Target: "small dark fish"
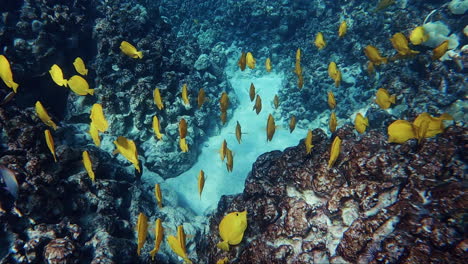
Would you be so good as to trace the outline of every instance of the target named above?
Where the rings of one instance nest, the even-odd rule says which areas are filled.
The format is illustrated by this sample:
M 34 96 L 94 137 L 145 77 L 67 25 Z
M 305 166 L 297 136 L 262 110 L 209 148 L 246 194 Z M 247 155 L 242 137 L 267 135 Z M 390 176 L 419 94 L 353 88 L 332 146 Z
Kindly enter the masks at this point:
M 13 98 L 15 94 L 14 92 L 9 92 L 11 93 L 8 93 L 0 103 L 0 105 L 3 105 L 7 103 Z
M 3 166 L 0 166 L 0 178 L 2 179 L 6 186 L 5 189 L 16 199 L 18 195 L 18 185 L 15 174 L 9 169 Z

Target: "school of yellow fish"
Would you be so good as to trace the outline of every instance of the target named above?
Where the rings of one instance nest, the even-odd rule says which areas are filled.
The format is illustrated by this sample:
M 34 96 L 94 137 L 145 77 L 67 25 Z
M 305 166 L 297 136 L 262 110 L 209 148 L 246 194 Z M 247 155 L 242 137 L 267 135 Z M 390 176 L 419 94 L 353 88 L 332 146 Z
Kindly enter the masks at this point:
M 439 117 L 433 117 L 427 113 L 421 113 L 412 123 L 405 120 L 397 120 L 388 126 L 389 143 L 403 143 L 411 139 L 417 139 L 419 143 L 426 138 L 434 137 L 445 129 L 443 121 L 453 119 L 449 114 L 443 114 Z M 409 58 L 421 52 L 410 49 L 409 44 L 420 45 L 429 39 L 422 26 L 418 26 L 410 33 L 409 41 L 403 33 L 395 33 L 390 40 L 398 54 L 389 59 L 383 56 L 376 47 L 369 45 L 364 48 L 364 53 L 369 60 L 367 68 L 370 75 L 375 71 L 375 67 L 399 59 Z M 59 86 L 69 87 L 71 91 L 80 96 L 94 95 L 94 89 L 90 89 L 87 80 L 81 76 L 88 76 L 88 71 L 82 58 L 78 57 L 73 62 L 74 68 L 78 74 L 66 79 L 61 68 L 56 64 L 52 65 L 49 71 L 52 81 Z M 216 247 L 228 252 L 230 245 L 236 245 L 241 242 L 247 226 L 247 211 L 242 212 L 231 212 L 222 219 L 219 225 L 219 232 L 222 240 Z M 92 106 L 90 117 L 90 124 L 89 133 L 95 145 L 100 147 L 100 140 L 99 133 L 105 133 L 109 126 L 101 104 L 97 103 Z M 114 154 L 119 153 L 134 166 L 137 171 L 141 172 L 136 144 L 132 140 L 120 135 L 114 142 L 116 148 Z M 167 241 L 171 249 L 187 263 L 191 263 L 186 250 L 186 236 L 182 225 L 177 227 L 177 236 L 167 236 Z M 0 77 L 6 86 L 17 93 L 19 85 L 13 79 L 10 63 L 4 55 L 0 55 Z M 141 212 L 138 217 L 136 226 L 137 234 L 137 254 L 140 255 L 145 242 L 148 230 L 148 218 Z M 375 103 L 382 109 L 387 109 L 396 103 L 396 95 L 391 95 L 385 88 L 379 88 L 376 93 Z M 329 121 L 329 129 L 333 134 L 339 124 L 334 110 L 337 105 L 333 91 L 328 91 L 328 104 L 331 110 Z M 234 166 L 233 153 L 228 147 L 226 140 L 223 140 L 219 152 L 222 163 L 225 159 L 228 173 L 232 171 Z M 37 101 L 35 105 L 36 114 L 43 123 L 55 131 L 57 127 L 41 102 Z M 154 260 L 162 242 L 163 234 L 162 219 L 156 219 L 154 228 L 155 236 L 154 249 L 149 253 Z M 188 152 L 189 148 L 186 139 L 188 131 L 188 123 L 182 117 L 179 121 L 179 146 L 182 152 Z M 254 69 L 256 65 L 256 60 L 251 52 L 242 52 L 237 64 L 242 72 L 247 68 Z M 332 168 L 339 156 L 342 140 L 335 135 L 330 148 L 328 167 Z M 128 42 L 122 41 L 120 47 L 122 53 L 133 59 L 142 59 L 144 53 Z M 328 67 L 328 75 L 333 81 L 336 88 L 340 87 L 341 81 L 341 73 L 335 61 L 331 61 Z M 301 48 L 296 51 L 295 67 L 294 72 L 298 79 L 298 89 L 302 88 L 304 84 L 303 73 L 301 65 Z M 222 124 L 226 124 L 229 99 L 227 92 L 222 92 L 219 102 L 220 106 L 220 116 Z M 82 161 L 85 169 L 91 180 L 95 182 L 95 174 L 93 170 L 92 159 L 88 151 L 84 150 L 82 154 Z M 255 101 L 253 108 L 258 116 L 262 109 L 262 99 L 256 92 L 255 87 L 251 82 L 249 93 L 250 101 Z M 357 113 L 354 122 L 354 127 L 359 134 L 365 133 L 370 121 L 360 113 Z M 266 130 L 266 141 L 272 141 L 277 126 L 272 114 L 268 114 Z M 57 162 L 54 141 L 50 129 L 44 131 L 46 144 L 55 162 Z M 448 41 L 444 41 L 433 50 L 431 58 L 436 60 L 443 56 L 448 48 Z M 155 88 L 153 95 L 154 103 L 159 111 L 164 111 L 164 101 L 159 88 Z M 159 140 L 163 140 L 160 119 L 155 114 L 152 124 L 155 136 Z M 191 108 L 188 86 L 185 82 L 181 89 L 182 104 L 187 108 Z M 306 154 L 311 154 L 313 147 L 313 139 L 312 130 L 308 129 L 304 142 Z M 327 47 L 327 43 L 322 32 L 318 32 L 313 43 L 319 51 Z M 201 200 L 206 177 L 204 171 L 200 170 L 198 177 L 198 192 Z M 156 201 L 159 208 L 163 208 L 163 198 L 160 185 L 156 184 L 154 189 Z M 347 21 L 341 21 L 338 30 L 338 38 L 344 38 L 348 31 Z M 200 88 L 197 98 L 197 104 L 200 109 L 207 100 L 204 89 Z M 235 133 L 238 144 L 242 142 L 242 126 L 237 122 Z M 296 124 L 296 117 L 292 115 L 289 122 L 290 134 L 294 131 Z M 265 61 L 265 72 L 272 72 L 272 61 L 268 57 Z M 385 8 L 394 2 L 385 0 L 380 3 L 375 11 Z M 276 94 L 273 101 L 276 110 L 279 106 L 279 98 Z M 224 263 L 228 261 L 227 258 L 218 260 L 218 263 Z

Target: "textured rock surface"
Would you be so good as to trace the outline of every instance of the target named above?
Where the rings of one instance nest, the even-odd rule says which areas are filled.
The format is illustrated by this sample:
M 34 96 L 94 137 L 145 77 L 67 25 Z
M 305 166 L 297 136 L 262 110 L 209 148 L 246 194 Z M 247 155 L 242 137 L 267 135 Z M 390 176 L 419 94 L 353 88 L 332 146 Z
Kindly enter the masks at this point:
M 224 196 L 216 212 L 210 220 L 210 237 L 198 247 L 198 253 L 206 252 L 202 260 L 208 263 L 213 263 L 226 256 L 235 263 L 359 263 L 421 263 L 425 262 L 462 263 L 468 256 L 467 250 L 460 250 L 465 243 L 463 216 L 467 203 L 464 168 L 466 161 L 466 128 L 449 127 L 446 132 L 419 145 L 412 141 L 402 145 L 388 144 L 386 137 L 375 131 L 358 137 L 350 126 L 346 126 L 335 133 L 342 139 L 341 153 L 333 168 L 328 169 L 327 164 L 331 142 L 320 129 L 313 130 L 313 151 L 307 156 L 303 142 L 282 152 L 277 151 L 264 154 L 257 159 L 247 179 L 244 192 L 240 195 L 228 197 Z M 242 244 L 233 247 L 228 254 L 215 247 L 219 240 L 218 225 L 224 214 L 242 210 L 248 210 L 248 225 Z

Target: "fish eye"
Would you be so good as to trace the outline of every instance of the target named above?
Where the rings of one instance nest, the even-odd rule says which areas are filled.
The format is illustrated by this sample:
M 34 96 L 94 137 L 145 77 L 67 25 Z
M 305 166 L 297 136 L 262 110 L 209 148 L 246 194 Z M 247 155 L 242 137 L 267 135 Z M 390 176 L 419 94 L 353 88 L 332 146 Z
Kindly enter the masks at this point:
M 236 217 L 237 216 L 240 214 L 236 213 Z

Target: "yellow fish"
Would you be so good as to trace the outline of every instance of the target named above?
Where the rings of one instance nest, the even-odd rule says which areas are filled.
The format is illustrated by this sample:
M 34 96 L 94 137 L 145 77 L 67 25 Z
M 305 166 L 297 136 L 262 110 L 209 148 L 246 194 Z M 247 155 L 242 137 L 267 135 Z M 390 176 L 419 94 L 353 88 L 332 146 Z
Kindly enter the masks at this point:
M 203 170 L 200 170 L 198 177 L 198 186 L 199 196 L 201 200 L 201 197 L 204 186 L 205 182 L 205 178 L 204 174 L 205 175 Z
M 340 153 L 341 141 L 341 139 L 337 136 L 336 136 L 332 144 L 330 152 L 330 156 L 328 164 L 329 169 L 330 168 L 333 166 L 337 159 Z
M 367 71 L 369 75 L 372 75 L 374 73 L 375 69 L 374 65 L 370 60 L 367 64 Z
M 443 114 L 439 117 L 433 117 L 427 113 L 425 112 L 417 116 L 417 117 L 413 122 L 413 124 L 415 131 L 419 131 L 423 126 L 423 121 L 428 121 L 428 123 L 427 132 L 423 134 L 425 134 L 425 138 L 428 138 L 436 136 L 438 134 L 443 132 L 445 128 L 443 122 L 443 120 L 453 120 L 453 117 L 446 113 Z
M 312 131 L 309 129 L 306 137 L 304 142 L 306 149 L 306 153 L 309 154 L 310 154 L 312 149 L 314 145 L 312 144 L 313 134 L 312 136 Z
M 219 225 L 219 231 L 222 241 L 223 242 L 218 243 L 217 247 L 225 251 L 229 251 L 229 245 L 238 245 L 242 241 L 245 231 L 247 227 L 247 211 L 243 211 L 241 212 L 232 212 L 223 217 Z
M 226 112 L 228 108 L 229 104 L 229 100 L 228 96 L 226 92 L 222 92 L 220 100 L 220 106 L 221 112 Z
M 403 143 L 410 139 L 416 138 L 416 134 L 414 132 L 413 125 L 409 122 L 405 120 L 397 120 L 388 126 L 387 130 L 389 137 L 389 139 L 388 139 L 390 143 Z
M 189 151 L 188 145 L 186 141 L 186 138 L 180 138 L 179 141 L 179 146 L 182 152 L 184 152 L 184 153 Z
M 140 256 L 141 250 L 143 247 L 145 243 L 147 235 L 147 231 L 148 225 L 146 214 L 145 216 L 144 213 L 139 213 L 138 219 L 137 220 L 137 224 L 136 228 L 137 232 L 137 255 Z
M 55 162 L 57 162 L 57 160 L 55 152 L 54 141 L 52 137 L 51 133 L 47 128 L 44 132 L 47 145 L 50 151 L 53 156 Z
M 246 63 L 247 65 L 250 69 L 254 69 L 255 67 L 256 61 L 253 56 L 251 52 L 247 52 L 246 57 Z
M 373 11 L 376 12 L 377 12 L 385 9 L 391 5 L 395 3 L 395 0 L 380 0 L 376 7 L 377 8 Z
M 271 67 L 271 62 L 270 58 L 267 58 L 265 62 L 266 71 L 269 72 L 271 72 L 272 66 Z
M 150 254 L 152 258 L 152 262 L 153 261 L 155 256 L 159 250 L 163 237 L 164 230 L 162 226 L 162 222 L 160 218 L 158 218 L 155 222 L 155 242 L 153 250 L 150 251 Z
M 415 45 L 419 45 L 427 41 L 429 38 L 428 33 L 427 35 L 424 29 L 424 28 L 425 27 L 419 26 L 412 30 L 412 31 L 409 38 L 412 44 Z
M 137 49 L 131 44 L 126 41 L 122 41 L 120 46 L 120 50 L 126 55 L 130 57 L 135 59 L 137 58 L 142 59 L 143 57 L 143 55 L 141 51 L 137 51 Z
M 19 85 L 13 81 L 13 75 L 11 69 L 10 64 L 6 57 L 4 55 L 0 55 L 0 78 L 2 79 L 6 86 L 13 89 L 13 90 L 15 94 Z
M 77 72 L 82 75 L 85 76 L 88 74 L 88 68 L 87 70 L 83 60 L 79 57 L 78 57 L 74 60 L 73 65 L 74 67 Z
M 90 125 L 90 129 L 88 133 L 89 133 L 94 143 L 99 148 L 101 143 L 98 130 L 95 125 L 91 122 Z
M 253 83 L 251 83 L 249 93 L 250 100 L 253 101 L 255 98 L 256 93 L 255 91 L 255 87 Z
M 278 95 L 275 95 L 274 98 L 273 102 L 275 107 L 275 109 L 277 109 L 279 105 L 279 100 Z
M 95 180 L 95 174 L 92 168 L 92 163 L 88 152 L 87 151 L 83 151 L 82 156 L 82 160 L 85 168 L 90 178 L 94 183 Z
M 347 24 L 345 20 L 343 20 L 340 25 L 339 27 L 338 34 L 338 35 L 340 38 L 346 35 L 347 31 Z
M 361 113 L 358 113 L 355 118 L 354 125 L 355 125 L 355 129 L 361 134 L 365 132 L 366 129 L 369 125 L 368 119 L 367 117 L 363 117 Z
M 243 51 L 238 61 L 238 65 L 242 72 L 243 71 L 244 71 L 246 67 L 246 53 L 244 52 Z
M 154 93 L 153 91 L 154 102 L 159 110 L 162 110 L 164 107 L 163 101 L 161 95 L 160 96 L 160 92 L 159 88 L 155 88 Z
M 153 124 L 152 122 L 154 132 L 157 139 L 160 140 L 162 139 L 163 135 L 162 133 L 161 135 L 161 129 L 160 122 L 157 116 L 155 115 L 153 118 Z
M 391 39 L 390 39 L 393 46 L 397 51 L 399 56 L 408 56 L 416 54 L 420 53 L 418 52 L 420 51 L 415 51 L 410 49 L 408 45 L 409 45 L 408 41 L 405 36 L 401 33 L 395 33 Z
M 301 89 L 302 89 L 304 83 L 303 76 L 301 75 L 299 76 L 298 77 L 298 88 Z
M 205 92 L 203 88 L 200 88 L 197 99 L 198 107 L 199 109 L 204 104 L 205 100 L 206 97 Z
M 224 160 L 226 156 L 227 144 L 226 140 L 224 140 L 219 151 L 221 159 L 221 161 L 225 161 Z
M 290 131 L 291 134 L 294 130 L 296 125 L 296 118 L 293 114 L 290 119 L 289 125 Z
M 255 110 L 257 115 L 261 112 L 262 108 L 262 103 L 261 98 L 258 94 L 256 95 L 255 106 L 254 104 L 253 110 Z
M 433 60 L 437 60 L 441 58 L 447 51 L 448 49 L 449 41 L 447 40 L 445 40 L 438 46 L 433 50 L 432 59 Z
M 50 75 L 51 75 L 52 79 L 57 85 L 62 86 L 67 86 L 67 80 L 63 78 L 63 73 L 60 67 L 56 64 L 54 64 L 49 71 Z
M 324 48 L 325 46 L 326 48 L 326 42 L 325 42 L 323 34 L 320 31 L 316 36 L 314 43 L 316 47 L 320 50 Z
M 364 52 L 365 54 L 368 58 L 373 64 L 373 66 L 377 66 L 383 63 L 384 64 L 388 63 L 388 59 L 384 57 L 381 56 L 379 51 L 376 47 L 369 45 L 365 47 Z
M 183 101 L 185 105 L 189 106 L 190 104 L 188 96 L 188 92 L 187 85 L 185 82 L 182 87 L 182 89 L 181 96 Z
M 220 259 L 215 263 L 217 264 L 227 264 L 229 259 L 227 257 L 223 257 L 225 258 Z
M 180 257 L 187 263 L 192 263 L 188 258 L 185 245 L 185 235 L 180 235 L 184 233 L 184 231 L 183 233 L 183 226 L 178 226 L 178 231 L 178 236 L 177 237 L 173 236 L 168 236 L 167 241 L 171 249 Z
M 105 118 L 101 104 L 95 103 L 97 104 L 93 104 L 91 111 L 90 117 L 91 121 L 99 132 L 104 132 L 108 130 L 108 123 L 106 119 Z
M 387 109 L 392 105 L 390 104 L 395 104 L 396 96 L 394 95 L 390 95 L 386 89 L 380 88 L 379 88 L 376 94 L 376 98 L 375 102 L 383 109 Z
M 241 143 L 242 132 L 241 131 L 241 127 L 238 121 L 237 120 L 236 131 L 235 129 L 236 138 L 239 144 Z
M 160 187 L 160 184 L 155 184 L 155 190 L 154 188 L 155 194 L 155 195 L 158 205 L 159 209 L 160 208 L 164 207 L 162 205 L 163 198 L 162 200 L 162 195 Z
M 296 52 L 296 62 L 301 60 L 301 50 L 299 47 Z
M 302 68 L 300 64 L 300 56 L 299 54 L 299 59 L 296 59 L 295 67 L 294 72 L 298 77 L 301 76 L 302 76 Z M 298 49 L 299 51 L 301 50 L 299 49 Z
M 36 113 L 43 123 L 50 127 L 51 127 L 55 130 L 57 129 L 57 125 L 52 121 L 50 115 L 49 117 L 48 113 L 41 103 L 40 101 L 37 101 L 35 105 L 35 107 Z
M 337 120 L 336 115 L 334 111 L 332 111 L 329 119 L 329 128 L 332 133 L 334 133 L 336 130 L 337 124 Z
M 330 108 L 330 109 L 334 109 L 336 106 L 336 101 L 334 95 L 332 91 L 329 91 L 328 94 L 328 104 Z
M 181 139 L 185 138 L 187 134 L 187 123 L 185 119 L 184 118 L 180 118 L 182 119 L 179 122 L 179 135 Z
M 228 172 L 232 172 L 233 168 L 233 155 L 232 151 L 228 148 L 226 146 L 226 156 L 227 162 L 226 160 L 226 165 Z
M 416 137 L 418 140 L 418 144 L 421 143 L 422 140 L 427 137 L 429 127 L 430 123 L 430 120 L 426 119 L 424 120 L 422 120 L 419 127 L 416 127 L 413 123 L 413 130 L 415 133 Z
M 341 80 L 341 72 L 339 71 L 335 62 L 330 62 L 329 66 L 328 67 L 328 71 L 329 77 L 333 79 L 335 82 L 335 86 L 338 87 L 339 87 Z
M 267 133 L 267 141 L 271 141 L 274 135 L 276 127 L 274 119 L 272 115 L 270 114 L 269 114 L 267 122 L 267 127 L 266 131 Z
M 227 112 L 221 112 L 220 118 L 222 122 L 223 126 L 226 122 L 227 118 Z
M 119 153 L 123 156 L 130 162 L 134 165 L 135 169 L 139 172 L 141 172 L 140 170 L 137 151 L 136 146 L 133 140 L 130 140 L 122 136 L 120 136 L 113 142 L 116 146 L 118 154 Z
M 90 89 L 88 84 L 86 80 L 82 77 L 78 75 L 75 75 L 71 77 L 67 82 L 68 85 L 73 92 L 79 95 L 85 96 L 86 94 L 94 95 L 94 89 Z

